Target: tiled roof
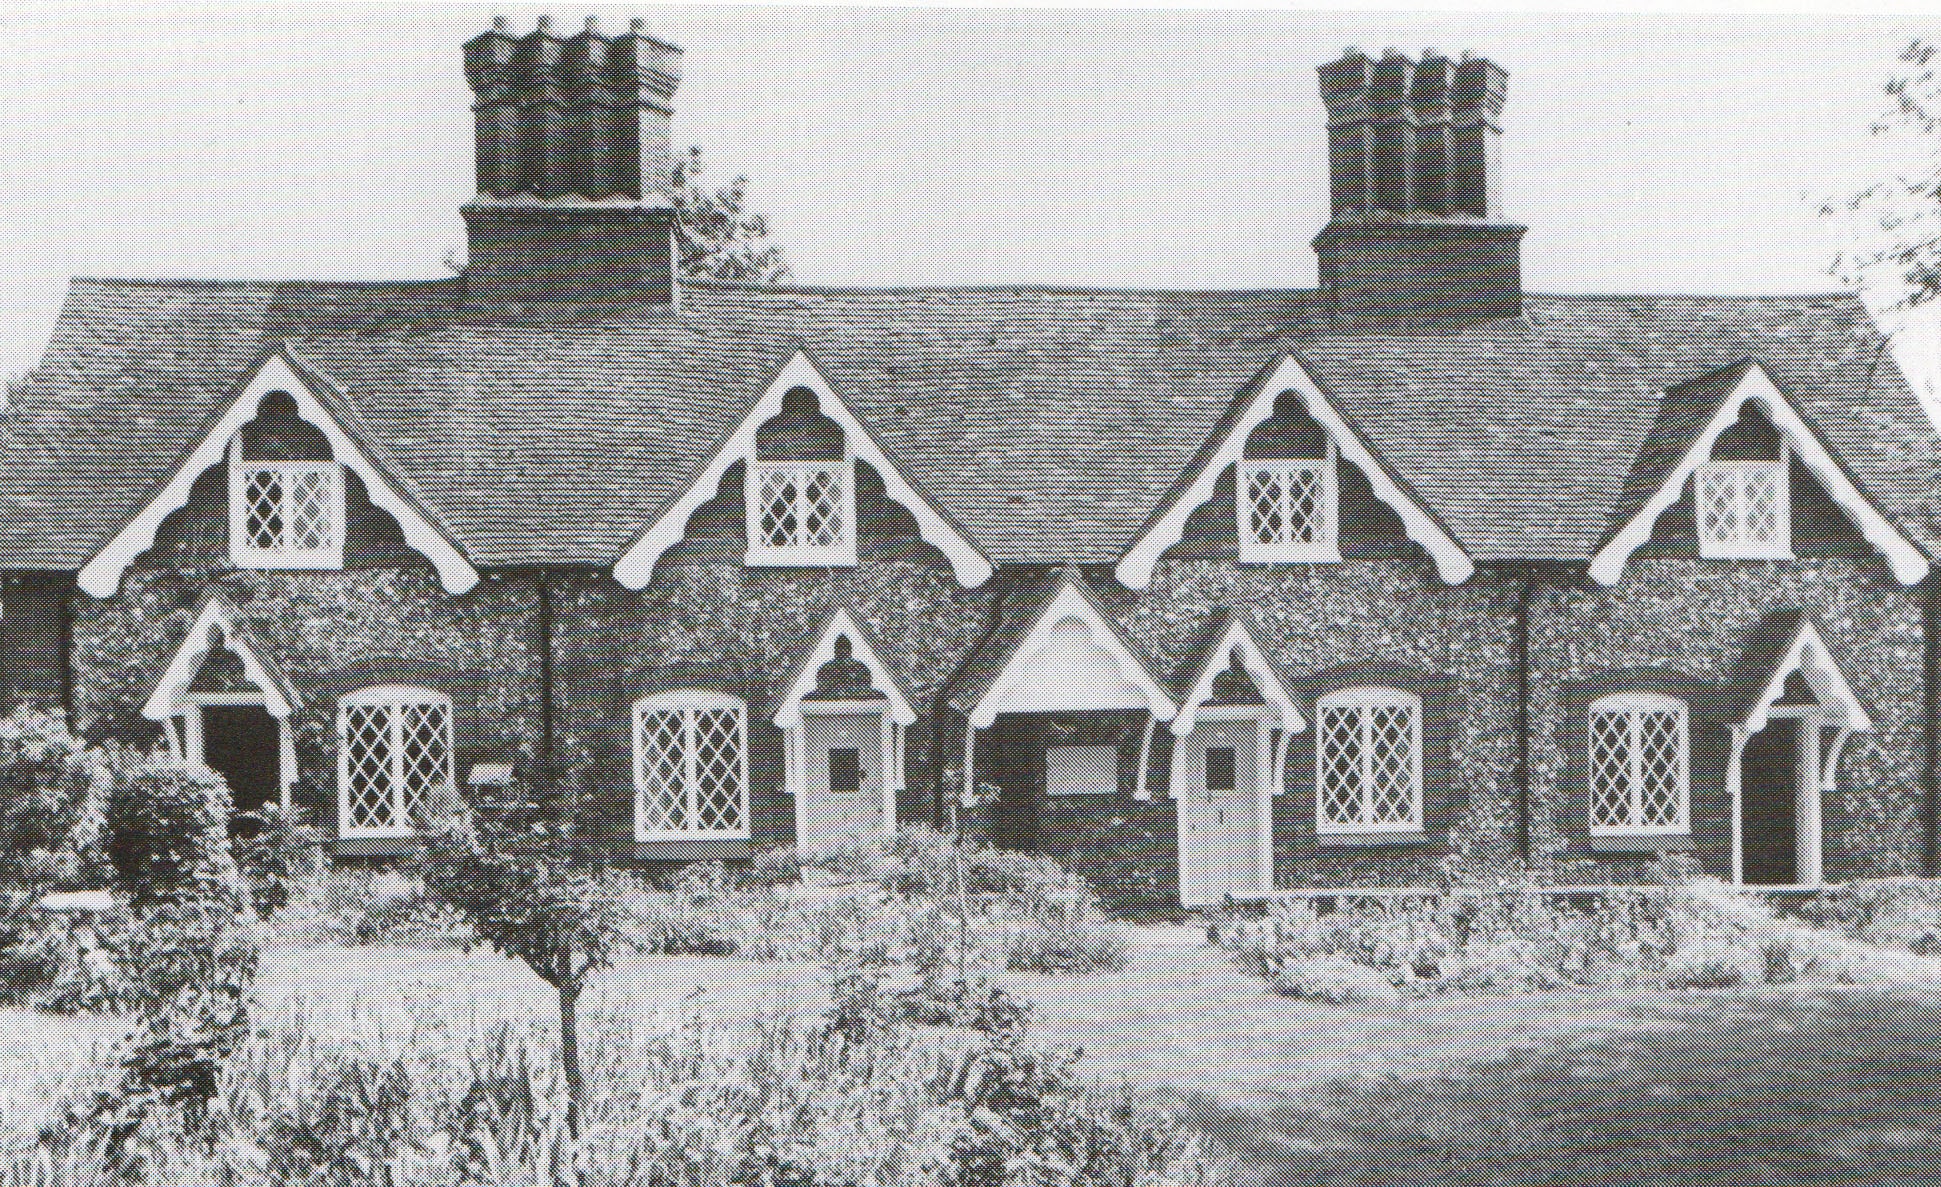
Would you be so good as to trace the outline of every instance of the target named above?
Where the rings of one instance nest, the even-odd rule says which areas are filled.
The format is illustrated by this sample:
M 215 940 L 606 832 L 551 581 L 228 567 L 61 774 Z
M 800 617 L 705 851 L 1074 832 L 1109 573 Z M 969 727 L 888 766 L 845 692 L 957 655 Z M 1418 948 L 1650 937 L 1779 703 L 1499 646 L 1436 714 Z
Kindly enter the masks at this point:
M 1661 413 L 1661 392 L 1744 359 L 1762 363 L 1888 517 L 1932 553 L 1933 430 L 1860 305 L 1850 297 L 1526 297 L 1524 315 L 1459 330 L 1409 330 L 1331 325 L 1309 292 L 1119 292 L 1030 289 L 844 290 L 685 285 L 678 310 L 597 306 L 548 315 L 460 308 L 453 283 L 366 284 L 77 280 L 41 366 L 0 426 L 0 569 L 76 569 L 128 520 L 184 454 L 253 364 L 285 343 L 296 361 L 328 379 L 352 433 L 475 564 L 611 563 L 657 516 L 795 350 L 807 350 L 907 477 L 951 515 L 994 562 L 1115 562 L 1253 379 L 1291 353 L 1387 465 L 1476 560 L 1587 559 L 1607 533 Z

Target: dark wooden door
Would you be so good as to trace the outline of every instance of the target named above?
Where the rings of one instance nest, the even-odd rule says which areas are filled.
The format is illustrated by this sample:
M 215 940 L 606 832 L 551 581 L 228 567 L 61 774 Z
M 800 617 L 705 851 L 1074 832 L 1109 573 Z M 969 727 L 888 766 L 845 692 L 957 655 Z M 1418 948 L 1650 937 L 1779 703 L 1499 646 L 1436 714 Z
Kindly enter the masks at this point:
M 1797 722 L 1790 719 L 1774 719 L 1747 741 L 1742 757 L 1741 828 L 1744 880 L 1750 884 L 1790 884 L 1797 881 L 1796 819 L 1797 771 Z
M 202 709 L 204 763 L 225 777 L 238 811 L 249 811 L 280 799 L 280 741 L 277 720 L 261 706 L 206 706 Z

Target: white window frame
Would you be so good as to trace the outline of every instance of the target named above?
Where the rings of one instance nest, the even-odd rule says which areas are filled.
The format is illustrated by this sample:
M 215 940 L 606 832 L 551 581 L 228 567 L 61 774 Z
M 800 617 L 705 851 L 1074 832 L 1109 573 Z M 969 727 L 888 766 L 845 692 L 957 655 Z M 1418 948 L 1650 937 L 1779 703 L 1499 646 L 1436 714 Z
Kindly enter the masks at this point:
M 238 568 L 267 569 L 340 569 L 343 564 L 345 530 L 345 483 L 343 463 L 335 461 L 248 461 L 243 458 L 240 432 L 231 441 L 228 452 L 228 497 L 230 557 Z M 287 501 L 295 479 L 323 473 L 327 480 L 326 505 L 329 517 L 327 540 L 321 547 L 300 549 L 286 547 L 262 548 L 252 543 L 248 525 L 250 509 L 247 492 L 250 476 L 271 471 L 279 475 L 284 492 L 286 532 L 289 521 Z
M 857 563 L 856 470 L 854 457 L 846 452 L 842 459 L 814 461 L 774 461 L 751 458 L 746 468 L 745 494 L 747 533 L 746 563 L 752 566 L 853 566 Z M 769 542 L 761 528 L 764 509 L 763 489 L 767 476 L 782 473 L 798 474 L 797 493 L 801 490 L 800 476 L 816 473 L 834 473 L 842 483 L 838 501 L 842 522 L 841 540 L 829 545 L 798 544 L 778 546 Z
M 1587 814 L 1592 837 L 1654 836 L 1689 836 L 1691 827 L 1690 732 L 1689 707 L 1684 700 L 1664 694 L 1633 692 L 1607 695 L 1593 702 L 1587 711 L 1586 762 Z M 1667 825 L 1640 824 L 1643 796 L 1641 731 L 1644 714 L 1672 711 L 1678 716 L 1678 821 Z M 1614 826 L 1596 823 L 1599 768 L 1596 753 L 1596 722 L 1600 715 L 1624 714 L 1629 730 L 1626 788 L 1631 822 Z
M 1695 468 L 1692 481 L 1694 524 L 1702 557 L 1725 559 L 1790 559 L 1792 555 L 1790 532 L 1790 449 L 1782 440 L 1779 461 L 1706 460 Z M 1773 539 L 1756 541 L 1744 539 L 1746 477 L 1754 473 L 1770 473 L 1777 491 L 1775 507 L 1776 522 Z M 1741 531 L 1740 539 L 1718 539 L 1707 532 L 1705 524 L 1705 485 L 1714 479 L 1728 476 L 1735 485 L 1736 519 Z
M 1298 458 L 1240 459 L 1236 465 L 1236 524 L 1239 537 L 1239 556 L 1242 563 L 1339 562 L 1339 528 L 1338 448 L 1331 437 L 1321 458 Z M 1253 527 L 1254 502 L 1251 491 L 1254 476 L 1272 473 L 1281 477 L 1283 491 L 1289 475 L 1319 471 L 1322 490 L 1320 512 L 1324 520 L 1318 538 L 1309 542 L 1261 543 Z
M 633 804 L 634 834 L 637 842 L 699 838 L 751 839 L 750 762 L 747 728 L 748 711 L 744 699 L 729 694 L 700 690 L 682 690 L 645 696 L 634 702 L 628 723 L 632 737 L 634 800 Z M 683 786 L 685 817 L 689 822 L 699 818 L 694 806 L 698 790 L 696 775 L 695 718 L 699 712 L 729 709 L 735 712 L 739 761 L 739 828 L 730 829 L 677 829 L 649 828 L 643 814 L 646 781 L 643 777 L 642 716 L 647 713 L 677 711 L 682 715 Z
M 444 707 L 444 789 L 455 797 L 454 711 L 450 697 L 430 689 L 404 685 L 385 685 L 359 690 L 339 698 L 336 719 L 338 758 L 338 832 L 341 837 L 405 837 L 415 835 L 416 827 L 410 824 L 411 806 L 403 802 L 405 750 L 401 743 L 405 710 L 409 708 L 436 705 Z M 380 827 L 351 825 L 351 804 L 349 711 L 354 708 L 382 708 L 387 710 L 390 754 L 390 792 L 395 816 L 407 823 Z
M 1423 759 L 1426 725 L 1420 696 L 1389 687 L 1365 686 L 1339 690 L 1321 697 L 1316 705 L 1315 789 L 1317 833 L 1326 835 L 1403 834 L 1420 833 L 1423 829 L 1424 790 L 1423 779 Z M 1371 744 L 1373 711 L 1384 708 L 1406 708 L 1414 724 L 1412 752 L 1410 756 L 1411 800 L 1409 819 L 1400 821 L 1376 821 L 1371 819 L 1374 750 Z M 1361 768 L 1357 784 L 1361 820 L 1346 822 L 1327 818 L 1328 743 L 1327 714 L 1334 709 L 1354 709 L 1359 717 Z

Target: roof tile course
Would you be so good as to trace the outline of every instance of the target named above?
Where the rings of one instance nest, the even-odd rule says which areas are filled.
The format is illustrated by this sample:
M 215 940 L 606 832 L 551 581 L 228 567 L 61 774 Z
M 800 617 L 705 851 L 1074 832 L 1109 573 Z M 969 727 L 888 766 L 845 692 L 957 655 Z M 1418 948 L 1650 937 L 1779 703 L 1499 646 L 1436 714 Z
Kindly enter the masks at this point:
M 1477 560 L 1586 559 L 1613 529 L 1657 423 L 1682 424 L 1660 394 L 1741 360 L 1758 360 L 1892 521 L 1931 554 L 1935 433 L 1859 303 L 1848 297 L 1526 297 L 1524 315 L 1457 330 L 1331 324 L 1309 291 L 1203 293 L 985 289 L 855 291 L 689 284 L 677 310 L 621 307 L 483 312 L 458 306 L 454 283 L 366 284 L 75 281 L 41 366 L 0 424 L 0 568 L 77 569 L 126 522 L 197 440 L 255 363 L 278 348 L 325 381 L 349 431 L 478 565 L 611 564 L 682 488 L 797 348 L 807 352 L 904 473 L 998 562 L 1105 563 L 1120 557 L 1251 382 L 1286 355 L 1296 355 L 1381 460 Z

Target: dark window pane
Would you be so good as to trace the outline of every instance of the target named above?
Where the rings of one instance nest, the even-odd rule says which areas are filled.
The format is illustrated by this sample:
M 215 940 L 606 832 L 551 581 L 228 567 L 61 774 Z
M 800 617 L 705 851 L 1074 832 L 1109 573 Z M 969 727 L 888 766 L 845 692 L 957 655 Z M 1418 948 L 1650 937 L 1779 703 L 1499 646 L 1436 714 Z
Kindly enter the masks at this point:
M 1231 746 L 1208 747 L 1205 753 L 1205 785 L 1208 791 L 1233 791 L 1236 786 L 1236 750 Z
M 832 748 L 828 753 L 829 789 L 833 792 L 855 792 L 861 789 L 862 774 L 859 749 L 854 748 Z

